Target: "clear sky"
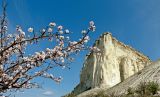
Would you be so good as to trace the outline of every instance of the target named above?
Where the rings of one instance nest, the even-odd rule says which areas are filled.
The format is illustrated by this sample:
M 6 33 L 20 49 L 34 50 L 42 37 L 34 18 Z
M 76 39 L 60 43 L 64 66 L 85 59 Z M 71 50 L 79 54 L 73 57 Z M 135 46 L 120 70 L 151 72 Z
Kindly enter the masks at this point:
M 8 0 L 8 5 L 7 12 L 9 25 L 10 29 L 14 29 L 17 24 L 22 26 L 25 30 L 31 26 L 38 30 L 48 24 L 49 22 L 54 21 L 58 24 L 70 29 L 74 34 L 72 35 L 73 39 L 79 39 L 81 30 L 87 27 L 90 20 L 96 21 L 95 22 L 97 29 L 94 33 L 90 34 L 91 40 L 89 43 L 91 46 L 95 40 L 104 32 L 108 31 L 112 33 L 114 37 L 123 42 L 133 47 L 145 55 L 149 56 L 151 60 L 156 60 L 160 58 L 160 0 Z M 59 97 L 71 91 L 78 84 L 80 71 L 83 64 L 85 55 L 88 52 L 83 52 L 77 56 L 75 62 L 70 66 L 71 68 L 70 70 L 66 69 L 56 68 L 53 71 L 55 75 L 64 77 L 62 83 L 58 84 L 49 80 L 41 79 L 35 80 L 43 84 L 41 89 L 37 89 L 25 90 L 23 94 L 23 92 L 16 93 L 16 97 Z M 50 43 L 46 42 L 41 43 L 43 44 L 37 46 L 33 49 L 34 48 L 28 48 L 31 52 L 44 49 L 46 47 L 50 47 Z

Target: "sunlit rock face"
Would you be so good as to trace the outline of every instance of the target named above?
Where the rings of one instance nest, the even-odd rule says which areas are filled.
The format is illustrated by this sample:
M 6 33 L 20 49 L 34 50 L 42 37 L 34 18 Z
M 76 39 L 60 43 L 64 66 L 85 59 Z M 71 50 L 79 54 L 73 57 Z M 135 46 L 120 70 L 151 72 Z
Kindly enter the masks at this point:
M 100 53 L 96 53 L 92 52 L 86 56 L 86 57 L 81 73 L 80 78 L 80 82 L 74 89 L 72 93 L 76 94 L 76 95 L 90 89 L 97 87 L 108 88 L 112 87 L 120 82 L 124 81 L 124 80 L 137 72 L 142 69 L 146 66 L 152 62 L 149 59 L 149 58 L 138 52 L 132 48 L 120 42 L 114 38 L 112 36 L 110 33 L 103 33 L 105 34 L 101 35 L 99 39 L 95 42 L 94 46 L 98 47 L 101 51 Z

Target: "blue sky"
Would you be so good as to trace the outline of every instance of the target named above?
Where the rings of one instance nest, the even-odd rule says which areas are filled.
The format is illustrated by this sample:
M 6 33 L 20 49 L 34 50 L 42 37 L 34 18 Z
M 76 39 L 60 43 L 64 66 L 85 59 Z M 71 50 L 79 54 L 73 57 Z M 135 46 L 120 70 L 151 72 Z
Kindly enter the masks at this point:
M 160 0 L 8 0 L 7 16 L 8 14 L 8 21 L 10 29 L 14 29 L 17 24 L 22 26 L 25 30 L 31 26 L 38 30 L 46 26 L 49 22 L 54 21 L 59 25 L 63 25 L 65 28 L 69 28 L 74 33 L 72 34 L 73 40 L 78 39 L 80 35 L 81 30 L 87 27 L 90 20 L 94 20 L 97 28 L 96 32 L 90 34 L 91 40 L 89 43 L 91 46 L 95 40 L 104 32 L 108 31 L 112 33 L 114 37 L 123 42 L 133 47 L 144 54 L 150 57 L 154 61 L 160 58 L 160 44 L 159 46 L 160 38 Z M 59 97 L 71 91 L 78 84 L 80 71 L 83 63 L 86 52 L 83 52 L 77 56 L 75 62 L 71 66 L 70 70 L 66 69 L 56 68 L 52 71 L 55 75 L 64 77 L 62 83 L 58 84 L 49 80 L 45 79 L 36 80 L 43 84 L 43 89 L 37 89 L 25 90 L 23 94 L 23 92 L 16 93 L 16 97 Z M 51 47 L 51 44 L 47 42 L 43 42 L 42 44 L 37 46 L 33 49 L 29 48 L 30 52 L 31 50 L 35 51 L 44 49 L 46 47 Z

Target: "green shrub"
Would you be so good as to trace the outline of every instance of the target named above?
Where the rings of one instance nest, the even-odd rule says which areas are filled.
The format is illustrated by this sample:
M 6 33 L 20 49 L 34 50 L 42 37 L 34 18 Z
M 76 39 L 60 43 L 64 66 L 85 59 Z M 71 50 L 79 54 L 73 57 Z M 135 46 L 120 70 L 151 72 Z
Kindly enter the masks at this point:
M 149 95 L 151 96 L 155 94 L 156 94 L 159 89 L 159 84 L 157 82 L 151 81 L 153 82 L 141 82 L 138 86 L 135 92 L 141 95 L 142 96 L 147 97 L 146 95 L 150 96 Z M 145 95 L 146 96 L 144 96 L 144 95 Z
M 146 94 L 147 90 L 147 83 L 145 82 L 141 82 L 138 86 L 135 92 L 141 95 L 142 95 Z
M 152 95 L 156 94 L 159 89 L 159 84 L 158 83 L 153 81 L 154 82 L 148 82 L 147 86 L 147 90 L 151 93 L 152 93 Z

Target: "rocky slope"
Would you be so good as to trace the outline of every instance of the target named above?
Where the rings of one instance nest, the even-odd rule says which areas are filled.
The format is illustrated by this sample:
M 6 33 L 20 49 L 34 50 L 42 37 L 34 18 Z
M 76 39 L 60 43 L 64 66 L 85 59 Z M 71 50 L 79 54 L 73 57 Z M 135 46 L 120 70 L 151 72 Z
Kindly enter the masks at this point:
M 104 91 L 105 94 L 107 95 L 115 93 L 113 94 L 118 95 L 120 95 L 126 93 L 129 87 L 135 89 L 133 88 L 137 88 L 138 85 L 142 82 L 151 82 L 153 81 L 158 83 L 159 85 L 160 83 L 160 60 L 157 61 L 152 63 L 148 66 L 142 70 L 138 72 L 124 81 L 120 83 L 109 89 L 105 88 L 98 88 L 92 89 L 88 91 L 82 93 L 77 96 L 78 97 L 89 97 L 91 95 L 96 95 L 101 92 Z
M 76 86 L 72 92 L 72 93 L 76 94 L 76 95 L 88 90 L 93 89 L 101 88 L 101 89 L 105 88 L 106 89 L 112 87 L 117 84 L 123 81 L 132 75 L 136 73 L 141 70 L 149 64 L 152 62 L 149 59 L 149 58 L 138 52 L 129 46 L 126 45 L 120 42 L 113 37 L 112 36 L 110 33 L 103 33 L 105 34 L 101 35 L 99 39 L 95 42 L 94 46 L 98 47 L 101 51 L 100 53 L 95 53 L 91 52 L 91 53 L 87 55 L 82 69 L 80 77 L 80 83 Z

